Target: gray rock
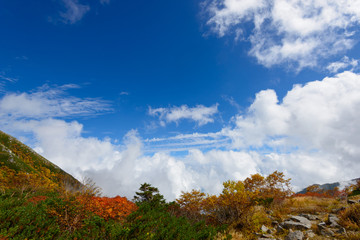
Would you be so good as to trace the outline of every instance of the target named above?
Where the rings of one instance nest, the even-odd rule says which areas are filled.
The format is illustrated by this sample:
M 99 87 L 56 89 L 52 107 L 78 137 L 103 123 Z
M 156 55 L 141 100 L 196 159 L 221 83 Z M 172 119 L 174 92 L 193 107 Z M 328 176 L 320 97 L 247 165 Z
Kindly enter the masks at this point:
M 266 240 L 264 239 L 269 240 L 275 240 L 275 239 L 272 235 L 268 234 L 261 234 L 258 239 L 259 240 Z M 256 234 L 257 236 L 259 235 L 257 234 Z
M 300 216 L 291 216 L 289 220 L 301 223 L 306 225 L 309 224 L 311 225 L 311 223 L 307 218 Z
M 281 225 L 277 225 L 275 228 L 277 233 L 281 233 L 280 234 L 284 232 L 285 231 L 283 227 Z
M 305 232 L 306 237 L 311 239 L 312 238 L 313 238 L 317 235 L 311 230 L 309 230 Z
M 341 227 L 335 232 L 343 235 L 346 235 L 346 229 L 344 227 Z
M 290 216 L 290 218 L 282 223 L 281 226 L 287 229 L 302 230 L 307 230 L 311 228 L 311 222 L 307 219 L 305 217 L 299 216 Z
M 320 230 L 321 235 L 325 236 L 326 237 L 332 237 L 336 234 L 330 229 L 328 228 L 324 228 Z
M 279 224 L 278 221 L 272 221 L 272 225 L 275 226 Z
M 319 230 L 321 230 L 325 228 L 326 228 L 326 223 L 325 222 L 321 222 L 317 224 Z
M 264 225 L 262 225 L 261 230 L 263 232 L 270 234 L 272 233 L 271 230 Z
M 334 227 L 338 228 L 341 227 L 338 223 L 339 219 L 336 215 L 332 214 L 329 214 L 328 217 L 328 221 L 327 221 L 330 226 L 330 227 Z
M 282 223 L 282 227 L 286 228 L 284 229 L 302 230 L 307 230 L 311 228 L 311 223 L 307 224 L 302 223 L 293 221 L 285 221 Z
M 285 240 L 303 240 L 304 236 L 304 234 L 300 231 L 293 231 L 295 232 L 290 232 L 285 238 Z
M 309 220 L 311 221 L 318 220 L 320 219 L 315 215 L 309 214 L 305 214 L 303 213 L 298 216 L 304 217 Z

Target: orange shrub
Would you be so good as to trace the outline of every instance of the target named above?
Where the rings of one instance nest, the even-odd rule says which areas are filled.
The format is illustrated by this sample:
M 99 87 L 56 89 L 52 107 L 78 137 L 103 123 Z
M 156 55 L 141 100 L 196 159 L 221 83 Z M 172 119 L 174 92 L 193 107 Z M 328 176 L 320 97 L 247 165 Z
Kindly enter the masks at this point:
M 129 201 L 126 197 L 122 197 L 118 196 L 112 198 L 106 197 L 86 197 L 82 196 L 77 198 L 84 206 L 88 210 L 102 217 L 106 220 L 110 219 L 119 220 L 123 219 L 131 213 L 136 210 L 137 210 L 137 206 L 133 202 Z

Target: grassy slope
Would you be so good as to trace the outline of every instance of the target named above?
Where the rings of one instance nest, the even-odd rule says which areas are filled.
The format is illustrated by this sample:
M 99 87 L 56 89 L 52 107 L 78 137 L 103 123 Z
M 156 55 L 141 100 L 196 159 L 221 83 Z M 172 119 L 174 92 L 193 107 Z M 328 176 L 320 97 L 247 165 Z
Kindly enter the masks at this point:
M 51 173 L 55 174 L 63 179 L 66 179 L 67 183 L 74 187 L 77 186 L 77 187 L 81 185 L 76 179 L 51 162 L 35 152 L 34 150 L 22 143 L 15 138 L 1 131 L 0 132 L 0 167 L 5 166 L 18 172 L 25 172 L 27 173 L 38 174 L 45 169 L 49 170 Z M 52 179 L 52 181 L 58 181 L 56 179 Z

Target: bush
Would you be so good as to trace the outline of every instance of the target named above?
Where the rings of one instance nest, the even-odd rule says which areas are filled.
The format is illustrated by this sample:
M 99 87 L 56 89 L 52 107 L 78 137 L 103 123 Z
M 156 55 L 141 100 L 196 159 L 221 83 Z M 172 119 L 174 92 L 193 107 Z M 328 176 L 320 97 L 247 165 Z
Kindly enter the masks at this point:
M 360 204 L 353 204 L 340 213 L 340 224 L 352 230 L 359 231 L 360 229 Z

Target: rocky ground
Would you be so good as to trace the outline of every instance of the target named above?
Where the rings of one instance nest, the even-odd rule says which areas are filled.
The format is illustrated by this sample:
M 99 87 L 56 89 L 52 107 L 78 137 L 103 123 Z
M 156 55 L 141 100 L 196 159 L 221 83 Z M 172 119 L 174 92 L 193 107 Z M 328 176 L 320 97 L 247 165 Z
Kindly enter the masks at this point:
M 360 200 L 348 200 L 347 204 L 337 209 L 332 209 L 331 213 L 322 212 L 311 214 L 305 213 L 301 213 L 297 215 L 290 215 L 283 221 L 279 222 L 275 220 L 272 222 L 272 226 L 261 226 L 261 232 L 255 234 L 258 240 L 282 239 L 289 240 L 318 239 L 360 239 L 355 237 L 360 235 L 359 233 L 350 230 L 340 224 L 339 214 L 348 207 L 354 204 L 360 204 Z

